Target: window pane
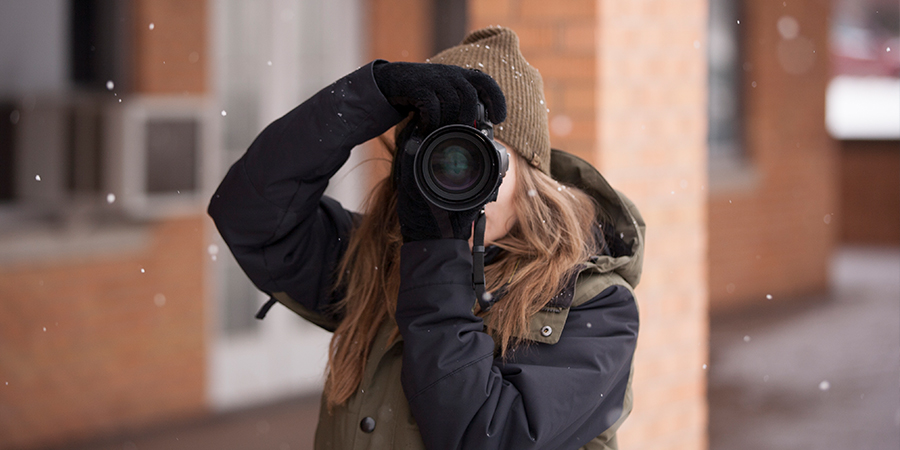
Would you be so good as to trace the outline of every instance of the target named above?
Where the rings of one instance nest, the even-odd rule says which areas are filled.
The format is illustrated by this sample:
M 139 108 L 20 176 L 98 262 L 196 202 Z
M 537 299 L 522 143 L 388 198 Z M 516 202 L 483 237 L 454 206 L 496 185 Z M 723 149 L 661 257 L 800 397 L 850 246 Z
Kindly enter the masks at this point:
M 13 199 L 14 191 L 14 161 L 13 157 L 14 137 L 14 128 L 19 119 L 19 112 L 12 103 L 0 103 L 0 202 L 5 202 Z
M 710 5 L 708 49 L 709 55 L 709 151 L 711 156 L 727 156 L 740 157 L 742 153 L 740 125 L 741 121 L 741 88 L 740 84 L 742 68 L 740 53 L 740 36 L 738 23 L 740 7 L 738 0 L 711 0 Z
M 193 119 L 156 119 L 149 120 L 146 126 L 147 146 L 147 192 L 152 193 L 174 193 L 178 191 L 185 192 L 194 190 L 196 186 L 196 172 L 199 124 Z

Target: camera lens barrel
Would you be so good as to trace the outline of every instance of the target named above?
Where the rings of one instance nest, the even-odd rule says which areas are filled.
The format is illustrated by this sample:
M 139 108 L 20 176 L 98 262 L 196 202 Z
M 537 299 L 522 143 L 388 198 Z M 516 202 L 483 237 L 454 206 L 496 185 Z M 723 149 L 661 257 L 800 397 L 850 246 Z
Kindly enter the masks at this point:
M 414 163 L 414 175 L 419 190 L 428 201 L 442 209 L 450 211 L 463 211 L 475 208 L 496 199 L 497 190 L 508 167 L 508 153 L 503 146 L 487 136 L 491 132 L 489 127 L 482 130 L 467 125 L 449 125 L 440 128 L 427 136 L 416 153 Z

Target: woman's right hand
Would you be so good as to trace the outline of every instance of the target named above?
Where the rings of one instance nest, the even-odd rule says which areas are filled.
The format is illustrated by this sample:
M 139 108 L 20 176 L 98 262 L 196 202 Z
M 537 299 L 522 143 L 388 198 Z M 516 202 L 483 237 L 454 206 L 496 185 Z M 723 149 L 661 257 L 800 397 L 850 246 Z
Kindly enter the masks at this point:
M 476 104 L 480 101 L 485 107 L 492 123 L 496 124 L 504 121 L 506 116 L 506 107 L 505 98 L 499 86 L 489 75 L 475 70 L 449 65 L 423 63 L 391 62 L 375 62 L 373 70 L 376 83 L 390 104 L 402 114 L 417 112 L 416 120 L 420 132 L 425 135 L 442 126 L 452 124 L 474 124 L 476 117 Z

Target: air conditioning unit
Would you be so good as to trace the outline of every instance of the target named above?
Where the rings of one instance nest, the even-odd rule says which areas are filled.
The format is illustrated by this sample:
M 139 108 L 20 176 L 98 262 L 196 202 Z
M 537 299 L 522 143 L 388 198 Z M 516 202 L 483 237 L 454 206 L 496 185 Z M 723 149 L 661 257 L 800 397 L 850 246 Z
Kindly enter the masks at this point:
M 203 209 L 209 198 L 213 155 L 211 151 L 216 136 L 213 127 L 215 120 L 207 101 L 202 98 L 154 97 L 133 97 L 126 99 L 118 110 L 110 107 L 108 117 L 111 125 L 108 137 L 121 150 L 108 152 L 108 166 L 117 169 L 110 172 L 110 185 L 121 200 L 121 206 L 126 213 L 137 218 L 157 218 L 178 215 L 195 214 Z

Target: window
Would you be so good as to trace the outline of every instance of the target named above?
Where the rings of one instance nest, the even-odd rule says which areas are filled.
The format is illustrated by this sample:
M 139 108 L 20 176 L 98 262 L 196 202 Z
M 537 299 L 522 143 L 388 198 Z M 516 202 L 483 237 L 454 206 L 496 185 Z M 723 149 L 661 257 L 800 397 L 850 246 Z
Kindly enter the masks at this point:
M 149 119 L 146 124 L 146 189 L 149 194 L 157 194 L 187 192 L 193 192 L 197 187 L 197 164 L 200 139 L 199 133 L 200 127 L 199 120 L 192 118 L 183 119 Z
M 708 145 L 711 159 L 740 159 L 743 155 L 741 139 L 741 123 L 742 119 L 741 84 L 743 68 L 740 55 L 740 30 L 738 22 L 740 18 L 740 5 L 738 0 L 710 0 L 708 50 L 709 72 L 709 87 L 708 104 L 709 124 Z
M 79 89 L 99 91 L 105 90 L 107 81 L 114 80 L 119 84 L 118 90 L 121 91 L 127 78 L 126 73 L 128 58 L 125 49 L 130 22 L 127 9 L 128 2 L 119 0 L 70 0 L 69 11 L 69 78 Z
M 209 109 L 204 99 L 176 97 L 154 97 L 132 97 L 120 108 L 115 108 L 108 115 L 115 124 L 116 133 L 110 135 L 111 145 L 121 150 L 110 155 L 109 164 L 116 169 L 110 176 L 108 185 L 112 191 L 120 194 L 122 206 L 129 215 L 140 218 L 162 217 L 197 212 L 198 206 L 206 203 L 202 189 L 207 179 L 204 175 L 207 161 L 212 159 L 204 154 L 212 151 Z
M 0 203 L 11 201 L 14 197 L 14 135 L 14 127 L 17 123 L 19 119 L 19 113 L 13 104 L 9 102 L 0 103 Z

